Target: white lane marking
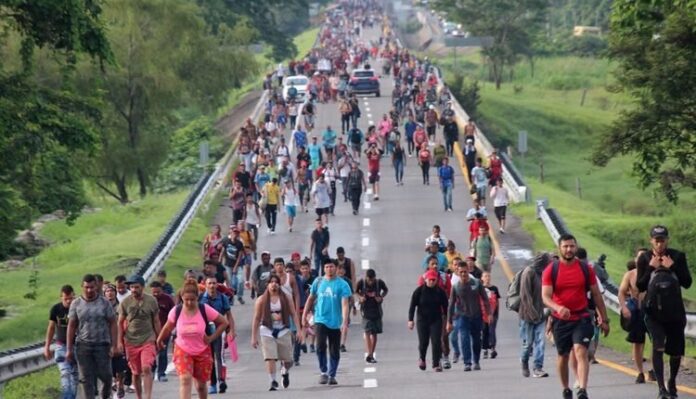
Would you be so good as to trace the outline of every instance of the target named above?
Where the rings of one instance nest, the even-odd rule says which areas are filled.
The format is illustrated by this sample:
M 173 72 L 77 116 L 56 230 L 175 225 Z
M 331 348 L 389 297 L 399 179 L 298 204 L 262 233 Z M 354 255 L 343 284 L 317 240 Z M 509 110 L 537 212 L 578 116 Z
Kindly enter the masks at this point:
M 362 259 L 361 263 L 361 267 L 364 271 L 365 270 L 369 269 L 369 260 L 367 259 Z
M 362 240 L 362 246 L 369 246 L 370 241 L 369 237 L 363 237 Z
M 370 120 L 372 118 L 372 114 L 369 114 L 368 112 L 367 116 Z
M 374 367 L 365 367 L 364 370 L 365 373 L 374 373 L 376 372 L 376 368 Z
M 368 97 L 363 97 L 363 100 L 366 101 L 368 100 Z
M 371 203 L 369 202 L 365 202 L 364 205 L 364 209 L 371 209 Z
M 366 195 L 372 195 L 373 193 L 372 188 L 368 188 L 366 191 Z
M 363 218 L 363 226 L 366 227 L 370 226 L 370 219 L 368 218 Z
M 366 109 L 366 112 L 371 112 L 371 110 L 368 106 Z M 369 115 L 368 113 L 368 117 L 371 117 Z M 367 106 L 367 103 L 366 104 Z
M 368 125 L 374 125 L 374 121 L 373 120 L 369 120 L 368 123 Z
M 366 388 L 376 388 L 378 387 L 377 380 L 375 379 L 365 379 L 364 382 L 363 387 Z

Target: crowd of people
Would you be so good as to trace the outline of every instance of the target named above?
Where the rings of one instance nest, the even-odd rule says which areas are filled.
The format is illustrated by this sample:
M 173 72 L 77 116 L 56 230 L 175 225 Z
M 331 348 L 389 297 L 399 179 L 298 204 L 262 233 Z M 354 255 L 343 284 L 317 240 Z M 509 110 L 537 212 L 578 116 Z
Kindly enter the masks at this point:
M 193 387 L 200 398 L 228 391 L 226 355 L 235 357 L 237 332 L 232 306 L 253 301 L 250 346 L 260 348 L 271 391 L 290 387 L 290 372 L 307 352 L 317 353 L 320 385 L 338 385 L 337 372 L 353 318 L 360 312 L 366 363 L 377 364 L 376 345 L 383 328 L 383 303 L 390 290 L 374 269 L 367 269 L 361 279 L 343 247 L 333 244 L 328 226 L 342 197 L 357 216 L 363 195 L 370 190 L 374 201 L 380 201 L 381 161 L 386 157 L 393 166 L 396 186 L 403 186 L 407 160 L 416 157 L 424 186 L 430 186 L 430 169 L 434 167 L 445 212 L 452 212 L 456 172 L 451 164 L 460 132 L 449 95 L 428 58 L 420 60 L 397 45 L 377 3 L 346 1 L 339 12 L 330 13 L 319 35 L 319 44 L 305 58 L 282 65 L 263 83 L 269 94 L 261 122 L 248 119 L 240 131 L 238 145 L 239 165 L 230 176 L 229 203 L 232 221 L 225 233 L 218 224 L 204 237 L 201 253 L 203 267 L 185 271 L 183 287 L 175 291 L 162 270 L 149 285 L 139 276 L 116 276 L 111 283 L 95 273 L 83 277 L 79 296 L 69 284 L 61 288 L 61 301 L 51 308 L 44 355 L 57 361 L 64 398 L 76 398 L 79 385 L 86 398 L 122 398 L 131 391 L 139 398 L 152 398 L 153 381 L 166 382 L 170 357 L 179 377 L 180 398 L 190 398 Z M 409 306 L 407 327 L 418 332 L 418 368 L 426 371 L 429 347 L 431 368 L 438 373 L 461 361 L 464 372 L 482 370 L 482 360 L 498 358 L 496 329 L 503 297 L 491 280 L 497 264 L 486 202 L 490 198 L 499 233 L 505 233 L 509 194 L 502 180 L 502 162 L 493 151 L 485 166 L 474 145 L 476 128 L 472 119 L 463 128 L 464 145 L 461 149 L 474 204 L 466 213 L 469 236 L 460 246 L 445 237 L 436 224 L 425 241 L 424 255 Z M 520 357 L 523 377 L 548 377 L 544 367 L 545 337 L 551 338 L 558 352 L 557 370 L 565 399 L 572 398 L 568 367 L 574 372 L 578 399 L 586 399 L 589 370 L 600 333 L 609 333 L 609 322 L 601 293 L 601 267 L 591 264 L 573 236 L 561 236 L 556 254 L 542 253 L 516 275 L 507 292 L 506 307 L 519 313 L 521 342 Z M 652 248 L 640 250 L 621 283 L 618 297 L 639 373 L 636 382 L 645 382 L 642 358 L 646 332 L 653 338 L 652 363 L 661 398 L 677 397 L 676 378 L 684 351 L 684 307 L 679 286 L 688 288 L 692 282 L 683 253 L 667 247 L 667 229 L 658 225 L 651 230 Z M 370 68 L 370 62 L 380 62 L 383 73 L 395 79 L 390 111 L 376 124 L 362 130 L 360 103 L 348 84 L 351 69 Z M 284 215 L 288 233 L 292 233 L 296 219 L 312 208 L 315 214 L 308 252 L 273 257 L 260 241 L 276 233 L 278 214 Z M 340 116 L 340 130 L 329 125 L 317 136 L 316 117 L 321 103 L 336 103 Z M 299 98 L 297 90 L 280 91 L 285 76 L 308 75 L 307 98 Z M 362 29 L 384 22 L 379 41 L 363 41 Z M 670 374 L 665 384 L 663 353 L 669 354 Z M 258 231 L 265 223 L 266 235 Z

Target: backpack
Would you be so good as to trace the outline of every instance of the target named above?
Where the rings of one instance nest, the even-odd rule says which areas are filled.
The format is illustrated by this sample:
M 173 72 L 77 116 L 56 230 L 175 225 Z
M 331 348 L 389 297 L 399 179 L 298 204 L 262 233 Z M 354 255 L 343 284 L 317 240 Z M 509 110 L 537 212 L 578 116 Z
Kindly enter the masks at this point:
M 358 129 L 352 129 L 350 133 L 350 142 L 354 144 L 360 144 L 362 140 L 360 132 Z
M 377 308 L 375 309 L 370 309 L 366 314 L 365 310 L 365 306 L 360 306 L 360 309 L 362 317 L 372 320 L 378 319 L 382 317 L 383 313 L 382 306 L 381 308 L 381 303 L 377 303 Z M 375 292 L 380 293 L 380 286 L 381 280 L 376 278 L 375 284 L 376 284 L 375 288 Z M 362 286 L 362 292 L 364 296 L 366 292 L 366 283 L 364 277 L 361 281 L 362 283 L 361 288 Z M 372 313 L 376 310 L 378 313 Z
M 210 331 L 208 324 L 209 323 L 205 309 L 205 305 L 200 303 L 199 302 L 198 307 L 199 311 L 204 321 L 206 328 L 205 332 L 207 336 L 213 335 L 214 331 Z M 184 305 L 180 304 L 176 306 L 175 315 L 175 327 L 178 322 L 178 320 L 181 314 L 183 309 L 183 306 Z
M 586 293 L 590 292 L 590 286 L 591 284 L 589 274 L 589 267 L 586 262 L 580 262 L 581 269 L 585 278 L 585 291 Z M 552 267 L 551 279 L 552 281 L 552 286 L 555 290 L 555 287 L 558 275 L 560 264 L 559 260 L 554 260 Z M 591 296 L 588 299 L 588 309 L 595 309 L 594 301 Z
M 508 286 L 507 291 L 505 305 L 507 309 L 515 312 L 519 311 L 521 300 L 520 295 L 521 277 L 523 273 L 527 268 L 527 266 L 516 273 Z
M 652 272 L 649 283 L 645 299 L 645 312 L 654 319 L 659 322 L 665 323 L 682 321 L 684 317 L 683 308 L 683 303 L 680 284 L 678 279 L 670 269 L 659 267 Z

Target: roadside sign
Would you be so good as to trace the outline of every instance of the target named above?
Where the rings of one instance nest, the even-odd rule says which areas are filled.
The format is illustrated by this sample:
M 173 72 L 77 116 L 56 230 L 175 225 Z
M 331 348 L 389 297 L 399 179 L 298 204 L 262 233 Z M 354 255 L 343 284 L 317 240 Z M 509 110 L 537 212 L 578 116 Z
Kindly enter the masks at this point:
M 528 150 L 528 136 L 527 131 L 519 131 L 518 134 L 518 152 L 521 154 L 525 154 Z

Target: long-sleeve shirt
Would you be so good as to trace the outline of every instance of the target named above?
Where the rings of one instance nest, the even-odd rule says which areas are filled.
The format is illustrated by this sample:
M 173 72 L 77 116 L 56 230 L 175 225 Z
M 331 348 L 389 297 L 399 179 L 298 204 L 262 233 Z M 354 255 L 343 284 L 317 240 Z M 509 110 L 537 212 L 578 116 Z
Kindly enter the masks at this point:
M 481 304 L 485 307 L 486 314 L 491 314 L 490 303 L 482 283 L 477 279 L 470 278 L 468 283 L 459 282 L 452 287 L 452 292 L 449 299 L 448 310 L 448 321 L 452 322 L 455 317 L 465 316 L 471 318 L 477 318 L 482 316 Z
M 518 312 L 519 318 L 524 321 L 538 323 L 544 319 L 544 307 L 541 290 L 541 276 L 537 273 L 533 267 L 526 267 L 520 277 L 520 304 Z
M 437 286 L 431 288 L 426 285 L 422 285 L 415 289 L 412 295 L 409 311 L 409 321 L 413 321 L 417 309 L 418 321 L 428 323 L 436 321 L 442 318 L 446 313 L 448 304 L 446 294 L 442 289 Z
M 692 278 L 687 263 L 685 254 L 675 249 L 666 248 L 664 256 L 670 256 L 674 262 L 670 269 L 678 279 L 681 286 L 686 289 L 690 288 L 692 282 Z M 649 264 L 651 258 L 654 253 L 651 251 L 646 251 L 637 259 L 637 274 L 636 285 L 640 293 L 647 291 L 652 274 L 653 269 Z M 685 313 L 685 309 L 682 305 L 681 313 Z

